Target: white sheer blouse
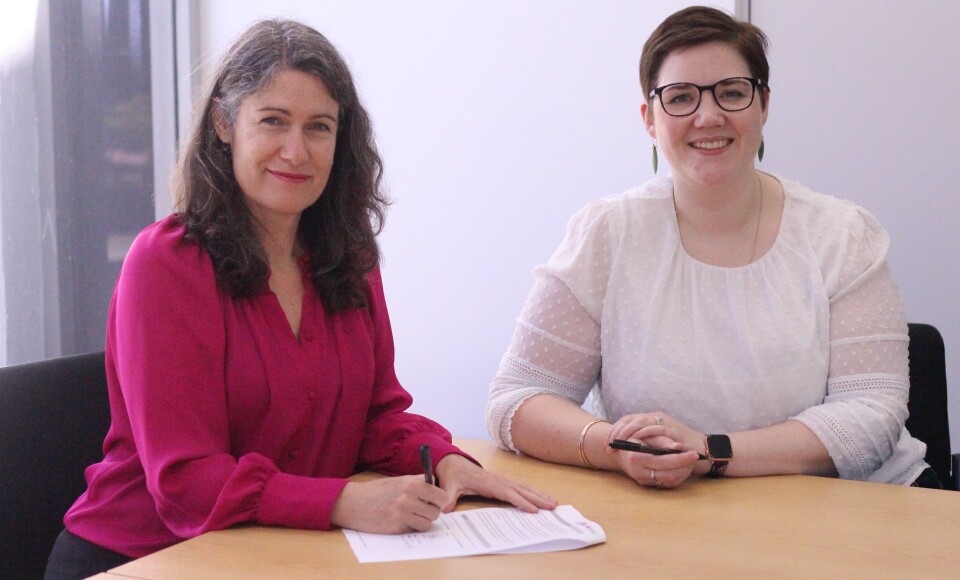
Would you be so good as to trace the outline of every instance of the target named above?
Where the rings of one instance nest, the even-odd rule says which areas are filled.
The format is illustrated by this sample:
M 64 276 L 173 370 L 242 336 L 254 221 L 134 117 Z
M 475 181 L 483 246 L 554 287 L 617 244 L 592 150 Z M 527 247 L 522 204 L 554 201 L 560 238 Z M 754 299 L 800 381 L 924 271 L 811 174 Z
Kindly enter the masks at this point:
M 612 421 L 632 412 L 662 411 L 705 433 L 725 433 L 761 428 L 795 418 L 811 429 L 826 446 L 842 478 L 910 484 L 924 468 L 924 444 L 911 437 L 904 427 L 909 392 L 906 319 L 897 287 L 885 261 L 890 241 L 883 227 L 867 212 L 854 204 L 813 192 L 784 178 L 785 204 L 779 235 L 769 252 L 750 265 L 733 268 L 710 266 L 687 255 L 681 244 L 672 199 L 672 181 L 667 177 L 591 203 L 571 219 L 566 237 L 546 265 L 535 268 L 535 284 L 517 322 L 513 338 L 490 389 L 486 415 L 488 431 L 501 447 L 512 449 L 511 418 L 525 399 L 540 393 L 556 394 L 581 406 L 594 389 L 593 412 Z

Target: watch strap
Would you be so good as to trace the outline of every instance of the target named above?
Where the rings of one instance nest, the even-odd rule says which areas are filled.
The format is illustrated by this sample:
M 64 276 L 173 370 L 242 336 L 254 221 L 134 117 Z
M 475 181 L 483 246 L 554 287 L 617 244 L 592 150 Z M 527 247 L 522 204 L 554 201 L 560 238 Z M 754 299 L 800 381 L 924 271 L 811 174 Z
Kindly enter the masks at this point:
M 707 474 L 708 477 L 713 478 L 718 478 L 723 476 L 730 461 L 716 460 L 711 460 L 711 466 L 710 470 Z

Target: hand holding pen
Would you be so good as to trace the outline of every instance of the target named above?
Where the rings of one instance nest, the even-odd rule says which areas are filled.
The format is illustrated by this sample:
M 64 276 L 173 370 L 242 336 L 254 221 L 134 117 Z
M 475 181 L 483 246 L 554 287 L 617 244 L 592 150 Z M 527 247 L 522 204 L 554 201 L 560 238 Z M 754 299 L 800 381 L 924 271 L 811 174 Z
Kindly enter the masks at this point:
M 447 453 L 437 466 L 443 475 L 445 488 L 439 488 L 439 479 L 434 476 L 431 448 L 425 444 L 418 447 L 424 479 L 417 475 L 379 478 L 369 481 L 347 483 L 334 506 L 330 521 L 336 526 L 375 533 L 402 533 L 428 530 L 440 513 L 452 511 L 461 496 L 480 496 L 498 499 L 513 505 L 524 511 L 535 512 L 539 509 L 555 509 L 556 501 L 531 487 L 485 470 L 473 461 L 457 453 Z
M 419 475 L 380 478 L 369 481 L 347 483 L 334 505 L 330 521 L 335 525 L 360 531 L 389 534 L 428 530 L 449 502 L 449 494 L 435 485 L 429 445 L 421 445 L 419 451 L 424 474 L 422 481 Z M 429 485 L 424 487 L 424 481 Z
M 705 473 L 709 468 L 706 456 L 699 452 L 704 436 L 675 418 L 662 412 L 626 414 L 613 424 L 607 440 L 611 453 L 617 453 L 617 460 L 622 471 L 641 485 L 672 488 L 680 485 L 696 472 Z

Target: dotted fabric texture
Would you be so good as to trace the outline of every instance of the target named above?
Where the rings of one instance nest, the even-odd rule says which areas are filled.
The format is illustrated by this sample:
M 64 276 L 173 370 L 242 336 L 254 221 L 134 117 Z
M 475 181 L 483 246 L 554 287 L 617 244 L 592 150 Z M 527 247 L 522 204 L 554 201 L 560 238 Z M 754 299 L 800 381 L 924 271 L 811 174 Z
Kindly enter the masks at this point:
M 908 483 L 923 469 L 924 446 L 904 430 L 909 392 L 906 319 L 896 283 L 886 263 L 890 238 L 870 213 L 851 203 L 813 192 L 799 184 L 779 177 L 786 195 L 779 233 L 771 249 L 748 266 L 730 268 L 708 265 L 690 257 L 682 247 L 672 201 L 672 181 L 667 177 L 591 203 L 571 219 L 565 238 L 548 262 L 534 270 L 535 281 L 491 388 L 486 420 L 490 434 L 502 447 L 515 450 L 510 435 L 511 419 L 522 402 L 537 393 L 554 393 L 581 406 L 592 391 L 594 412 L 612 422 L 628 413 L 662 411 L 703 432 L 735 432 L 768 426 L 792 419 L 800 420 L 823 441 L 843 478 Z

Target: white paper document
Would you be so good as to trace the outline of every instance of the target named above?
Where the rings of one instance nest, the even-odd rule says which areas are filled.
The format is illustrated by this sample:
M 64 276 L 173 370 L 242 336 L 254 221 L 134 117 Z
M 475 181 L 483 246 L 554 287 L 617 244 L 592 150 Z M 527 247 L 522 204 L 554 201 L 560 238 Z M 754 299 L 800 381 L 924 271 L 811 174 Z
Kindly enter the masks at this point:
M 525 553 L 570 550 L 605 542 L 605 533 L 599 525 L 585 518 L 571 505 L 562 505 L 553 510 L 541 510 L 533 515 L 514 508 L 482 508 L 442 514 L 428 531 L 398 535 L 384 535 L 342 530 L 360 563 L 439 558 L 486 554 Z

